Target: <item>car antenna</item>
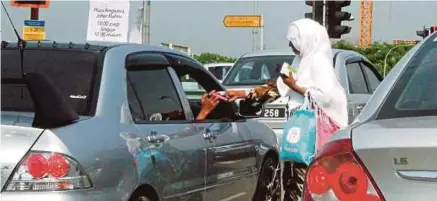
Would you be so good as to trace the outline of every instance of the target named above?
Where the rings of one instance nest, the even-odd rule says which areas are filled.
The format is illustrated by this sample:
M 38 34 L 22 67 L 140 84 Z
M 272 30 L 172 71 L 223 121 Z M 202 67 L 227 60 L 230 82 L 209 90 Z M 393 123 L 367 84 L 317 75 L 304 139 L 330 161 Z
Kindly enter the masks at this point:
M 9 13 L 6 8 L 2 0 L 1 2 L 2 6 L 5 11 L 6 14 L 18 40 L 18 43 L 17 43 L 20 53 L 21 67 L 21 71 L 22 77 L 25 73 L 24 72 L 24 49 L 26 45 L 26 41 L 25 41 L 21 38 L 10 17 Z

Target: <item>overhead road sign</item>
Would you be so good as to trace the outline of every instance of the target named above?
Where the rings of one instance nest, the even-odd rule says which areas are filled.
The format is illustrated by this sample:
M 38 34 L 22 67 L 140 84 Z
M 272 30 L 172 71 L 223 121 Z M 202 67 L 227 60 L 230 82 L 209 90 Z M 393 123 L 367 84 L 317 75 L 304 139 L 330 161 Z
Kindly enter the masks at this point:
M 261 27 L 262 25 L 262 16 L 260 15 L 228 15 L 224 17 L 223 23 L 225 27 Z
M 45 40 L 46 36 L 45 31 L 45 21 L 41 20 L 26 20 L 24 21 L 23 32 L 23 39 L 27 41 L 40 41 Z

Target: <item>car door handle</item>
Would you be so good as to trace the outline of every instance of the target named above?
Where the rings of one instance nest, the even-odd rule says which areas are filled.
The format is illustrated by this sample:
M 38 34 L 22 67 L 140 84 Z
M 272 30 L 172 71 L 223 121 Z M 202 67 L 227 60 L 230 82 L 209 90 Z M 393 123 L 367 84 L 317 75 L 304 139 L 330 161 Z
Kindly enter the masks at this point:
M 163 143 L 163 142 L 168 140 L 170 138 L 166 135 L 149 135 L 151 136 L 147 136 L 147 138 L 148 142 L 153 143 Z
M 207 128 L 204 134 L 203 133 L 203 137 L 206 141 L 207 140 L 211 141 L 217 138 L 217 136 L 213 133 L 215 132 L 212 132 L 208 129 Z

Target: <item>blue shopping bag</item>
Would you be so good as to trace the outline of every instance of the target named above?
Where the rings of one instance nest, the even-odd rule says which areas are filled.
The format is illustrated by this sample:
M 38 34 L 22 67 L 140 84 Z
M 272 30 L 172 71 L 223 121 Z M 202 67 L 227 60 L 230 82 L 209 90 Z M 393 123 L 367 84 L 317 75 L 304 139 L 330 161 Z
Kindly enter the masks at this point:
M 303 107 L 295 111 L 290 119 L 286 123 L 283 130 L 284 131 L 281 148 L 280 155 L 281 160 L 297 162 L 298 163 L 303 163 L 309 165 L 314 156 L 315 151 L 316 131 L 316 112 L 309 108 L 306 99 Z

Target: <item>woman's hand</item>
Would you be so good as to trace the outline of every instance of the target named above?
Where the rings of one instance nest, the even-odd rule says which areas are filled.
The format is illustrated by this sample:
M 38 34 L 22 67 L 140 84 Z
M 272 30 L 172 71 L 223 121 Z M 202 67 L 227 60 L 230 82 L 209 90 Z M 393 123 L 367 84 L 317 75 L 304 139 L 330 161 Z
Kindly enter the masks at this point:
M 216 108 L 219 103 L 220 102 L 218 98 L 215 94 L 215 90 L 214 90 L 209 93 L 209 97 L 208 94 L 204 94 L 201 99 L 201 109 L 197 117 L 196 116 L 196 120 L 203 120 Z
M 291 88 L 293 90 L 301 94 L 301 95 L 305 95 L 306 89 L 302 87 L 300 87 L 296 84 L 296 80 L 292 77 L 294 76 L 285 76 L 281 74 L 281 77 L 284 83 L 285 84 Z
M 246 92 L 243 90 L 228 90 L 230 91 L 226 91 L 226 95 L 229 97 L 228 102 L 232 102 L 236 100 L 236 99 L 245 98 L 246 96 Z

